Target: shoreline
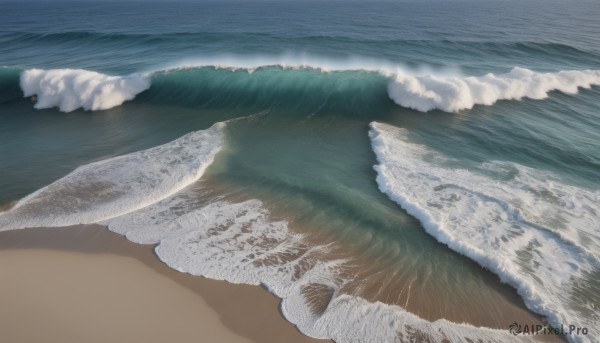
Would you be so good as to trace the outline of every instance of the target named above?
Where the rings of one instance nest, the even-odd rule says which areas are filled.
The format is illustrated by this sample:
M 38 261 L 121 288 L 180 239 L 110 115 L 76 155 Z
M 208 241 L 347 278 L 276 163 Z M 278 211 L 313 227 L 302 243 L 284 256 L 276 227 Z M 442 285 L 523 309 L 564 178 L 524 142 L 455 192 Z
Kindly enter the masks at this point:
M 285 341 L 294 343 L 327 342 L 305 336 L 281 315 L 279 307 L 280 300 L 261 287 L 228 283 L 178 272 L 160 261 L 154 253 L 154 246 L 136 244 L 100 225 L 78 225 L 64 228 L 39 228 L 0 232 L 0 272 L 3 276 L 3 291 L 0 296 L 0 340 L 15 342 L 33 341 L 56 342 L 82 341 L 93 342 L 130 342 L 134 341 L 163 342 L 168 339 L 183 342 L 201 340 L 239 342 Z
M 137 244 L 99 224 L 47 228 L 33 228 L 0 232 L 0 273 L 3 277 L 3 290 L 0 294 L 0 341 L 61 343 L 68 342 L 121 342 L 144 341 L 148 343 L 175 340 L 179 342 L 195 342 L 199 340 L 237 342 L 279 342 L 302 343 L 333 342 L 305 336 L 281 314 L 281 300 L 261 286 L 231 283 L 180 272 L 168 266 L 159 259 L 154 250 L 155 245 Z M 540 341 L 564 341 L 556 337 L 539 337 Z M 506 308 L 514 315 L 522 316 L 516 308 Z

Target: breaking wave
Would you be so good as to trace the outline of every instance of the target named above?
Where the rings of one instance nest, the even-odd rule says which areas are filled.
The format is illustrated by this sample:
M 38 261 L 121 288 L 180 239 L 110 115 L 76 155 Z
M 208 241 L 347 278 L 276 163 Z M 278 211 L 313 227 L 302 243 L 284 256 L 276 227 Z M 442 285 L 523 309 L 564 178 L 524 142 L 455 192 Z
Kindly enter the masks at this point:
M 20 85 L 26 98 L 34 95 L 38 98 L 34 108 L 41 109 L 57 107 L 64 112 L 70 112 L 80 108 L 87 110 L 106 110 L 120 105 L 124 102 L 133 99 L 136 95 L 150 87 L 150 80 L 142 76 L 111 76 L 91 71 L 71 69 L 55 69 L 49 70 L 32 69 L 22 72 L 20 79 Z
M 515 67 L 509 73 L 501 75 L 489 74 L 479 77 L 440 77 L 433 75 L 415 77 L 398 73 L 393 77 L 388 89 L 390 97 L 399 105 L 425 112 L 436 109 L 448 112 L 454 112 L 471 108 L 476 105 L 491 105 L 500 100 L 520 100 L 524 98 L 541 99 L 547 98 L 550 91 L 559 91 L 569 94 L 576 94 L 579 88 L 589 88 L 593 85 L 600 85 L 600 71 L 595 70 L 573 71 L 563 71 L 552 73 L 538 73 L 527 69 Z
M 279 58 L 251 57 L 226 57 L 191 60 L 153 72 L 123 76 L 111 76 L 87 70 L 61 69 L 44 70 L 31 69 L 21 72 L 20 85 L 24 96 L 37 96 L 36 109 L 58 107 L 60 111 L 68 112 L 81 108 L 85 110 L 105 110 L 118 106 L 144 92 L 139 100 L 177 105 L 202 106 L 234 106 L 241 105 L 265 107 L 280 106 L 286 108 L 330 109 L 344 111 L 362 111 L 389 106 L 394 103 L 403 107 L 425 112 L 435 110 L 454 112 L 472 108 L 476 105 L 491 105 L 500 100 L 544 99 L 554 90 L 574 95 L 579 89 L 600 85 L 600 70 L 576 70 L 542 73 L 516 67 L 506 74 L 488 74 L 481 76 L 465 76 L 455 70 L 412 69 L 383 60 L 365 59 L 330 60 L 305 57 L 284 57 Z

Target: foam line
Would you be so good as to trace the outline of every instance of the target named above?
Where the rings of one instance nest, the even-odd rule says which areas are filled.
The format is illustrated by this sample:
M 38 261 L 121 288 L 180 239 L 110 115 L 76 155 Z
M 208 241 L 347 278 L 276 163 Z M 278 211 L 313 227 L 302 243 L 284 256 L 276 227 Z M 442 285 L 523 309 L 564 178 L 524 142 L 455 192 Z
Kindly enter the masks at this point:
M 408 131 L 388 125 L 373 122 L 369 134 L 379 164 L 375 166 L 379 188 L 411 215 L 419 219 L 426 231 L 451 249 L 468 257 L 500 276 L 501 280 L 515 287 L 530 309 L 547 317 L 552 325 L 577 323 L 590 329 L 590 336 L 567 336 L 572 342 L 589 342 L 600 318 L 594 307 L 600 300 L 592 281 L 600 267 L 600 193 L 586 190 L 561 183 L 559 178 L 548 173 L 507 162 L 488 163 L 476 169 L 462 169 L 451 166 L 452 160 L 426 147 L 410 142 Z
M 199 179 L 224 144 L 225 123 L 217 123 L 207 130 L 192 132 L 172 142 L 153 148 L 88 164 L 80 167 L 64 177 L 21 200 L 14 208 L 0 215 L 0 230 L 47 226 L 65 226 L 86 223 L 93 223 L 137 210 L 161 200 L 179 191 Z
M 383 59 L 359 56 L 350 56 L 346 58 L 332 58 L 324 56 L 319 56 L 308 54 L 288 53 L 280 55 L 262 55 L 258 54 L 252 55 L 225 55 L 207 56 L 199 58 L 188 58 L 154 71 L 164 71 L 195 68 L 210 67 L 222 69 L 254 71 L 258 69 L 269 67 L 279 67 L 283 69 L 310 69 L 324 72 L 347 71 L 364 71 L 377 72 L 390 75 L 397 70 L 402 70 L 412 75 L 423 75 L 431 72 L 431 70 L 425 67 L 412 69 L 406 66 Z
M 206 204 L 196 198 L 203 190 L 189 188 L 169 198 L 142 209 L 103 222 L 111 230 L 125 235 L 134 242 L 155 243 L 157 256 L 170 267 L 178 271 L 230 282 L 264 286 L 271 292 L 282 299 L 281 310 L 286 319 L 295 324 L 302 333 L 315 338 L 333 339 L 337 342 L 346 343 L 371 341 L 378 342 L 419 341 L 424 339 L 431 342 L 522 342 L 535 341 L 534 337 L 514 337 L 506 331 L 483 328 L 441 320 L 430 322 L 408 312 L 401 307 L 387 305 L 379 302 L 371 303 L 359 297 L 338 293 L 346 281 L 339 271 L 344 269 L 345 260 L 328 260 L 322 258 L 328 250 L 329 246 L 309 245 L 304 236 L 290 231 L 287 221 L 275 220 L 259 200 L 248 200 L 236 203 L 208 199 Z M 309 289 L 325 290 L 326 294 L 334 294 L 322 313 L 314 313 L 310 305 L 307 293 Z M 313 293 L 311 297 L 320 297 Z
M 320 59 L 312 57 L 291 57 L 271 58 L 261 57 L 242 59 L 229 56 L 218 60 L 210 59 L 188 61 L 176 66 L 169 67 L 165 71 L 209 67 L 234 71 L 243 70 L 252 73 L 263 68 L 274 67 L 293 70 L 306 69 L 327 73 L 338 72 L 365 72 L 381 74 L 390 80 L 387 89 L 389 98 L 401 106 L 424 112 L 436 109 L 448 112 L 454 112 L 472 108 L 476 105 L 492 105 L 500 100 L 545 99 L 553 91 L 559 91 L 570 94 L 576 94 L 580 88 L 589 88 L 595 85 L 600 85 L 600 70 L 575 70 L 541 73 L 518 67 L 513 68 L 509 73 L 497 75 L 491 73 L 481 76 L 465 76 L 455 69 L 450 68 L 434 70 L 427 68 L 412 69 L 386 61 L 358 58 L 343 60 Z

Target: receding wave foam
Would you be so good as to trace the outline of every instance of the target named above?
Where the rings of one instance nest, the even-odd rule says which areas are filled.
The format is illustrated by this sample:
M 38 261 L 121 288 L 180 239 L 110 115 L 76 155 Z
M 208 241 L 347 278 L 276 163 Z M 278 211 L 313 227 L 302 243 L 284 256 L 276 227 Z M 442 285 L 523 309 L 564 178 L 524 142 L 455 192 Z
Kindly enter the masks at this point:
M 104 160 L 79 167 L 63 178 L 41 189 L 20 201 L 14 208 L 0 216 L 0 230 L 45 226 L 64 226 L 85 223 L 92 223 L 120 215 L 146 206 L 173 194 L 199 179 L 224 144 L 224 123 L 217 123 L 209 129 L 190 133 L 172 142 L 150 149 Z
M 55 69 L 51 70 L 31 69 L 23 71 L 20 80 L 20 84 L 25 96 L 37 96 L 36 108 L 41 109 L 57 107 L 64 112 L 70 112 L 80 108 L 87 110 L 106 110 L 120 105 L 124 102 L 133 99 L 136 95 L 150 87 L 150 81 L 147 77 L 139 75 L 123 76 L 111 76 L 87 70 L 69 69 Z
M 102 222 L 113 231 L 123 234 L 132 241 L 146 244 L 157 243 L 156 252 L 160 259 L 174 269 L 183 272 L 231 282 L 264 286 L 281 299 L 281 312 L 305 334 L 317 338 L 330 338 L 338 342 L 402 342 L 407 341 L 450 342 L 471 342 L 475 341 L 510 342 L 516 339 L 506 331 L 481 328 L 440 320 L 429 322 L 414 315 L 397 306 L 369 302 L 359 297 L 341 293 L 341 289 L 348 280 L 340 271 L 344 269 L 345 260 L 326 258 L 330 245 L 310 245 L 304 236 L 290 230 L 286 221 L 272 218 L 269 210 L 258 200 L 235 202 L 223 200 L 202 200 L 203 189 L 191 187 L 169 198 L 140 210 Z M 534 341 L 529 337 L 520 337 L 519 341 Z
M 369 135 L 379 163 L 376 167 L 379 188 L 409 213 L 419 219 L 428 233 L 454 250 L 470 258 L 499 275 L 501 279 L 515 287 L 530 309 L 547 317 L 553 326 L 574 325 L 587 327 L 590 331 L 588 336 L 566 336 L 573 342 L 591 342 L 593 337 L 598 337 L 597 324 L 600 320 L 597 307 L 600 301 L 597 285 L 600 274 L 600 193 L 566 185 L 550 174 L 508 162 L 495 162 L 484 164 L 476 171 L 448 166 L 450 159 L 423 146 L 409 142 L 407 130 L 372 122 Z
M 401 73 L 397 73 L 393 76 L 388 88 L 389 97 L 399 105 L 425 112 L 435 109 L 452 112 L 471 108 L 476 105 L 491 105 L 500 100 L 521 100 L 522 98 L 541 99 L 547 98 L 550 91 L 560 91 L 565 93 L 574 94 L 578 92 L 578 88 L 589 88 L 593 85 L 600 85 L 600 71 L 596 70 L 568 71 L 563 71 L 552 73 L 539 73 L 523 68 L 515 67 L 509 73 L 501 75 L 489 74 L 478 77 L 440 77 L 435 75 L 419 76 L 412 76 Z

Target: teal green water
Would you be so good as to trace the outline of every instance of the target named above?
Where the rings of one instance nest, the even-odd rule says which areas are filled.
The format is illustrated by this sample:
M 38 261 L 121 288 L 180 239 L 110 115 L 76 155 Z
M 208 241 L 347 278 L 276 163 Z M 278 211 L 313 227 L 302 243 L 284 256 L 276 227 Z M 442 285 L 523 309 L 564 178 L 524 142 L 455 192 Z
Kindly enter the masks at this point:
M 595 2 L 508 2 L 430 2 L 352 2 L 343 7 L 336 2 L 300 4 L 296 3 L 249 2 L 159 4 L 0 2 L 0 202 L 15 201 L 60 178 L 81 165 L 167 143 L 183 135 L 228 120 L 227 147 L 203 178 L 260 200 L 288 216 L 294 225 L 349 249 L 357 260 L 371 263 L 349 287 L 369 300 L 405 305 L 409 302 L 398 291 L 412 281 L 417 295 L 439 298 L 405 306 L 428 320 L 447 317 L 502 329 L 513 320 L 540 320 L 526 311 L 516 292 L 473 261 L 449 249 L 424 231 L 422 225 L 379 190 L 373 165 L 378 164 L 368 134 L 370 122 L 384 122 L 409 130 L 411 140 L 455 159 L 458 166 L 466 169 L 489 161 L 506 161 L 555 174 L 563 183 L 596 192 L 600 178 L 600 89 L 597 81 L 573 94 L 551 90 L 545 100 L 501 98 L 491 106 L 478 104 L 458 111 L 445 111 L 442 105 L 425 113 L 394 101 L 389 89 L 395 78 L 385 72 L 397 71 L 421 77 L 479 77 L 486 74 L 505 75 L 515 66 L 541 73 L 557 73 L 562 70 L 583 71 L 593 80 L 600 65 L 600 8 Z M 116 76 L 145 75 L 151 86 L 123 104 L 105 110 L 61 112 L 58 103 L 46 109 L 35 109 L 33 99 L 24 96 L 19 77 L 29 69 L 81 68 Z M 584 299 L 598 307 L 598 277 L 591 275 L 574 304 Z M 385 289 L 375 297 L 373 287 Z

